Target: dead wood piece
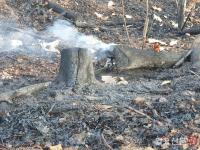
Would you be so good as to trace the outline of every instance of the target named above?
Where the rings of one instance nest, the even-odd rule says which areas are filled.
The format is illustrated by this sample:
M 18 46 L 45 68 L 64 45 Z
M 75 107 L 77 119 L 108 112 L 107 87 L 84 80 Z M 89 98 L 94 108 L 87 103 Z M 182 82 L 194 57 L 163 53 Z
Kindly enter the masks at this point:
M 79 48 L 65 48 L 61 50 L 61 59 L 59 72 L 58 76 L 56 80 L 60 83 L 64 83 L 68 86 L 71 87 L 75 85 L 81 85 L 86 83 L 90 84 L 95 82 L 96 80 L 95 78 L 93 65 L 91 56 L 88 50 L 87 49 Z
M 75 22 L 75 26 L 79 28 L 96 28 L 100 30 L 101 31 L 107 31 L 110 30 L 108 31 L 114 30 L 114 29 L 102 26 L 98 26 L 92 23 L 87 22 L 79 20 L 76 20 Z
M 5 93 L 0 94 L 0 101 L 6 101 L 12 103 L 12 100 L 15 98 L 22 96 L 27 96 L 39 91 L 40 91 L 45 88 L 49 86 L 51 82 L 44 82 L 46 83 L 41 83 L 28 86 L 20 88 L 20 89 L 13 90 Z
M 116 65 L 118 69 L 124 70 L 128 69 L 145 68 L 157 68 L 162 67 L 160 68 L 165 68 L 173 66 L 176 62 L 182 58 L 184 54 L 184 52 L 176 52 L 172 51 L 166 52 L 168 51 L 154 52 L 156 51 L 146 49 L 142 50 L 121 45 L 116 45 L 118 46 L 115 46 L 113 53 Z
M 47 8 L 51 9 L 55 12 L 61 14 L 65 17 L 74 21 L 75 19 L 76 21 L 76 14 L 74 12 L 70 11 L 69 11 L 55 3 L 48 1 L 47 2 L 47 6 L 46 4 Z
M 192 28 L 183 30 L 181 33 L 183 35 L 187 33 L 189 33 L 191 35 L 196 35 L 200 34 L 200 25 L 199 27 L 197 26 L 193 27 Z
M 56 104 L 54 104 L 49 111 L 48 114 L 53 115 L 51 114 L 56 114 L 65 113 L 71 111 L 77 111 L 82 109 L 81 106 L 77 105 L 65 104 L 60 105 Z

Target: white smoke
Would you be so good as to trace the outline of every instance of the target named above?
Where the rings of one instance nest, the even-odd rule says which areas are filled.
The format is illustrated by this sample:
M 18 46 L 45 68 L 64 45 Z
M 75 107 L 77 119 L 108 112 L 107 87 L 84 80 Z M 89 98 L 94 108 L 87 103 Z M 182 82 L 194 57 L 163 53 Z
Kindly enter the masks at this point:
M 60 39 L 65 42 L 66 45 L 70 47 L 75 47 L 86 48 L 90 50 L 93 53 L 97 52 L 99 50 L 104 51 L 112 49 L 112 46 L 115 44 L 107 44 L 101 41 L 92 35 L 86 35 L 82 33 L 78 32 L 78 31 L 73 25 L 68 22 L 64 20 L 58 20 L 52 26 L 48 28 L 48 32 L 50 33 L 57 38 Z
M 19 50 L 25 52 L 23 53 L 32 54 L 39 54 L 48 55 L 49 52 L 53 53 L 58 52 L 57 47 L 58 46 L 60 42 L 65 44 L 67 48 L 68 47 L 74 47 L 85 48 L 89 50 L 94 57 L 95 59 L 105 57 L 105 52 L 110 51 L 112 51 L 112 48 L 114 44 L 107 44 L 101 41 L 92 35 L 86 35 L 82 33 L 79 32 L 72 24 L 65 20 L 58 20 L 54 22 L 52 26 L 47 27 L 46 31 L 38 32 L 32 29 L 21 29 L 12 24 L 10 24 L 0 23 L 0 52 L 3 51 L 17 51 Z

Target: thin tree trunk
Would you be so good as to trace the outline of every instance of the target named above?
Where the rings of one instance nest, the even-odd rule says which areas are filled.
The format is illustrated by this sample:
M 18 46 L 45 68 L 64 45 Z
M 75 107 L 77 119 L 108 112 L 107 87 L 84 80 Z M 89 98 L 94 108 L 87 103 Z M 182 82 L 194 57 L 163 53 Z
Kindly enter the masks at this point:
M 186 8 L 187 0 L 179 0 L 178 5 L 179 5 L 178 10 L 178 28 L 181 30 L 184 24 L 185 20 L 185 14 Z

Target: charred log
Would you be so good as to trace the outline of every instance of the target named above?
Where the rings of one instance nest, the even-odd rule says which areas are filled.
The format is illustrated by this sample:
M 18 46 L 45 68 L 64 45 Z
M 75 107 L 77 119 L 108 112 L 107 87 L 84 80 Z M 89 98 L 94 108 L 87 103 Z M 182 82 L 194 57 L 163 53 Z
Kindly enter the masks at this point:
M 146 49 L 142 50 L 134 48 L 128 47 L 129 46 L 124 46 L 118 45 L 120 46 L 116 46 L 113 52 L 114 57 L 117 68 L 122 69 L 127 69 L 146 68 L 163 68 L 172 67 L 177 62 L 184 56 L 185 52 L 173 52 L 175 51 L 169 52 L 163 51 L 159 52 L 155 52 L 152 50 Z

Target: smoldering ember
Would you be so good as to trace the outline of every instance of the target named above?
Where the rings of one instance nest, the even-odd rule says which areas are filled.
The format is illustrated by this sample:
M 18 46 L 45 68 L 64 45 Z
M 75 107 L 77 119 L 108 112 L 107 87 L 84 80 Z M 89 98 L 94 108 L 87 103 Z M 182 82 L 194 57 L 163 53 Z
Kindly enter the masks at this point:
M 76 150 L 81 149 L 108 150 L 183 150 L 200 150 L 200 39 L 200 0 L 158 0 L 139 0 L 100 0 L 64 0 L 60 1 L 54 0 L 0 0 L 0 150 L 37 150 L 41 149 L 50 150 Z

